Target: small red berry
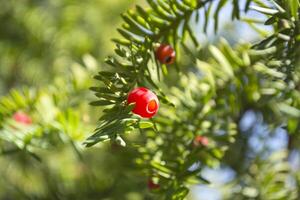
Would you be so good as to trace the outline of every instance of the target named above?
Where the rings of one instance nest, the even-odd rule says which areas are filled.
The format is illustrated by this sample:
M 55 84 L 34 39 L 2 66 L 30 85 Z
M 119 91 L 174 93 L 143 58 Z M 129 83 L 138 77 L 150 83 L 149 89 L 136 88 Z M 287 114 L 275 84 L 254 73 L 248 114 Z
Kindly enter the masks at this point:
M 29 125 L 32 124 L 32 120 L 26 113 L 19 111 L 17 112 L 13 115 L 13 119 L 17 122 L 25 125 Z
M 206 146 L 209 144 L 209 141 L 207 137 L 198 135 L 198 136 L 195 137 L 193 141 L 193 146 L 196 147 L 201 146 L 199 145 Z
M 150 118 L 154 116 L 157 112 L 159 107 L 159 102 L 157 97 L 153 92 L 148 89 L 143 87 L 139 87 L 131 91 L 128 96 L 127 100 L 128 104 L 133 103 L 135 103 L 135 107 L 133 108 L 132 112 L 144 118 Z
M 110 149 L 112 153 L 119 153 L 123 150 L 121 149 L 124 147 L 119 144 L 115 142 L 113 142 L 112 144 L 111 142 Z
M 161 188 L 160 187 L 160 185 L 156 183 L 154 183 L 152 179 L 148 179 L 148 189 L 153 190 Z
M 155 53 L 156 59 L 157 59 L 163 64 L 170 64 L 174 63 L 176 54 L 174 50 L 170 45 L 162 44 L 157 48 L 157 49 Z

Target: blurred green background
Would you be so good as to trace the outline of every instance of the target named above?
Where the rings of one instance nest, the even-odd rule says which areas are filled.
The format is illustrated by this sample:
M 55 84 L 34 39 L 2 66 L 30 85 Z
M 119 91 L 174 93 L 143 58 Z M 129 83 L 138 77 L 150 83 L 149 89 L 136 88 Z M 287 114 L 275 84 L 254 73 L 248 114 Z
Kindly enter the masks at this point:
M 48 84 L 52 81 L 55 76 L 65 73 L 73 62 L 82 62 L 82 57 L 86 54 L 90 54 L 102 61 L 104 56 L 111 52 L 113 47 L 110 40 L 116 33 L 115 29 L 120 22 L 120 13 L 124 11 L 132 5 L 135 1 L 115 0 L 106 1 L 98 0 L 77 1 L 67 0 L 53 0 L 49 1 L 27 0 L 21 1 L 14 0 L 10 1 L 1 1 L 0 18 L 0 77 L 1 81 L 0 88 L 1 94 L 3 94 L 13 87 L 19 87 L 20 85 L 37 86 Z

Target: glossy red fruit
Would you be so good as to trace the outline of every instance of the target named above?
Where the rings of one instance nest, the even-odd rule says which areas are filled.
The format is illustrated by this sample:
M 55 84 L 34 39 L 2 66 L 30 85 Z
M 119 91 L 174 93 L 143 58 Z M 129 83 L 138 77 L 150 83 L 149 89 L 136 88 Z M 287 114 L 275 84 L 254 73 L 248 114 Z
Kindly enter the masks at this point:
M 152 179 L 150 179 L 149 178 L 148 182 L 147 186 L 148 184 L 148 189 L 152 190 L 157 189 L 161 188 L 160 187 L 160 185 L 155 183 L 154 183 Z
M 158 48 L 155 53 L 156 59 L 160 61 L 160 63 L 165 64 L 170 64 L 174 63 L 176 54 L 174 50 L 170 45 L 162 44 L 158 47 Z
M 132 112 L 144 118 L 150 118 L 154 116 L 157 112 L 159 108 L 159 102 L 157 97 L 153 92 L 148 89 L 143 87 L 139 87 L 131 91 L 128 96 L 127 100 L 128 104 L 135 103 L 135 107 L 133 108 Z
M 201 146 L 199 145 L 206 146 L 209 144 L 209 141 L 207 137 L 198 135 L 198 136 L 195 137 L 193 141 L 193 146 L 196 147 Z
M 17 122 L 25 125 L 29 125 L 32 124 L 32 120 L 26 113 L 19 111 L 17 112 L 13 115 L 13 119 Z

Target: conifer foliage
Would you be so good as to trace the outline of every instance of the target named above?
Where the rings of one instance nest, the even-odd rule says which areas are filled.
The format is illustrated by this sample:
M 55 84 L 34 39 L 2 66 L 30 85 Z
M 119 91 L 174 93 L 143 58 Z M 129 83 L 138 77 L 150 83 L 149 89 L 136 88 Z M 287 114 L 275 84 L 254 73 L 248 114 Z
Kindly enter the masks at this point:
M 147 6 L 137 5 L 121 15 L 123 23 L 117 30 L 120 36 L 111 40 L 115 43 L 114 55 L 108 56 L 105 60 L 106 65 L 101 67 L 101 71 L 94 75 L 96 81 L 91 89 L 96 96 L 90 104 L 97 107 L 101 115 L 93 134 L 87 133 L 95 116 L 88 116 L 86 102 L 90 99 L 88 88 L 93 83 L 89 76 L 95 73 L 97 62 L 90 56 L 83 57 L 85 68 L 74 65 L 69 77 L 61 77 L 51 86 L 40 89 L 31 89 L 25 88 L 21 91 L 14 90 L 0 99 L 0 134 L 1 154 L 8 155 L 17 151 L 22 151 L 40 161 L 44 160 L 38 153 L 40 149 L 50 150 L 62 144 L 70 144 L 80 159 L 87 147 L 96 148 L 109 141 L 118 152 L 121 145 L 135 152 L 129 156 L 136 169 L 144 178 L 144 188 L 148 188 L 146 196 L 153 199 L 180 200 L 186 199 L 192 186 L 197 184 L 210 185 L 210 180 L 204 175 L 205 169 L 229 167 L 236 173 L 232 181 L 219 189 L 224 192 L 224 199 L 300 199 L 299 192 L 300 179 L 290 166 L 289 159 L 293 151 L 299 151 L 300 113 L 300 1 L 296 0 L 147 0 Z M 222 37 L 208 45 L 199 43 L 198 33 L 220 32 L 220 21 L 222 10 L 229 7 L 232 21 L 247 24 L 259 34 L 259 40 L 252 44 L 240 42 L 233 44 Z M 248 146 L 249 139 L 257 129 L 243 128 L 241 122 L 250 111 L 259 115 L 268 135 L 280 128 L 286 132 L 287 144 L 282 151 L 275 153 L 271 150 L 254 151 Z M 247 16 L 252 12 L 257 13 L 263 20 Z M 270 27 L 272 31 L 266 32 L 261 26 Z
M 118 31 L 122 37 L 113 40 L 116 44 L 115 55 L 107 57 L 106 62 L 111 68 L 100 72 L 94 77 L 99 81 L 99 86 L 91 88 L 99 99 L 90 104 L 104 108 L 98 127 L 93 135 L 85 141 L 85 146 L 91 146 L 99 142 L 107 140 L 121 140 L 127 134 L 136 134 L 140 132 L 144 140 L 138 142 L 140 157 L 136 161 L 148 176 L 158 178 L 159 189 L 156 191 L 165 199 L 182 199 L 188 194 L 188 185 L 195 182 L 208 183 L 201 175 L 201 170 L 206 167 L 214 167 L 219 165 L 222 158 L 226 152 L 242 133 L 239 129 L 239 122 L 246 110 L 255 110 L 262 113 L 265 121 L 271 127 L 278 127 L 284 125 L 289 133 L 299 133 L 299 125 L 298 120 L 300 116 L 299 91 L 299 65 L 298 61 L 300 50 L 299 0 L 285 1 L 253 1 L 249 0 L 243 3 L 235 0 L 148 0 L 149 9 L 139 6 L 121 15 L 125 23 Z M 256 11 L 267 18 L 263 25 L 273 27 L 274 32 L 269 35 L 265 35 L 261 41 L 253 45 L 239 44 L 233 48 L 223 38 L 217 46 L 211 45 L 207 47 L 209 54 L 205 57 L 200 54 L 196 55 L 190 50 L 191 41 L 195 48 L 199 46 L 196 35 L 199 30 L 195 30 L 192 26 L 202 20 L 202 31 L 206 32 L 210 23 L 213 23 L 216 32 L 219 27 L 220 10 L 230 3 L 232 20 L 240 20 L 250 25 L 259 32 L 263 32 L 256 26 L 260 21 L 243 17 L 250 11 Z M 135 115 L 131 112 L 135 105 L 128 105 L 126 101 L 128 93 L 135 87 L 148 87 L 156 93 L 161 104 L 157 115 L 148 121 Z M 184 67 L 180 59 L 181 55 L 188 55 L 193 62 L 193 67 Z M 201 134 L 205 138 L 205 145 L 193 145 L 193 139 Z M 176 74 L 176 81 L 170 81 L 169 73 Z M 200 163 L 198 169 L 190 170 L 191 166 L 198 162 Z M 176 57 L 170 53 L 173 49 Z M 279 180 L 275 185 L 284 180 Z M 263 199 L 274 199 L 270 197 Z

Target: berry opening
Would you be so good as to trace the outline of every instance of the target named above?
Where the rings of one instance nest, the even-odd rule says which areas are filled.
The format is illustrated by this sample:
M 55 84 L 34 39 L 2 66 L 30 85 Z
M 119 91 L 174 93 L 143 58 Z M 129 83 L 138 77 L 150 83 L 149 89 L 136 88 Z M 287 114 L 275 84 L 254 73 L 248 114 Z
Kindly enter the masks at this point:
M 149 101 L 149 103 L 147 105 L 147 112 L 150 113 L 156 112 L 156 111 L 158 107 L 156 100 L 152 99 L 154 100 Z
M 173 58 L 172 56 L 167 56 L 164 62 L 167 64 L 171 62 Z

